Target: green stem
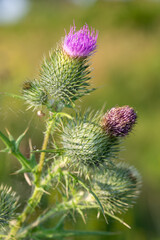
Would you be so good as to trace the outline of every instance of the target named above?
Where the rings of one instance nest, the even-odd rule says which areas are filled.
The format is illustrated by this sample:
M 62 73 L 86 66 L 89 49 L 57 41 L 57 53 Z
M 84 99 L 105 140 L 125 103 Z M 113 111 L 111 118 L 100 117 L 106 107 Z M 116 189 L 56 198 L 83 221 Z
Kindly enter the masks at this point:
M 10 233 L 8 235 L 5 239 L 6 240 L 17 239 L 15 238 L 17 233 L 21 227 L 23 223 L 26 219 L 34 210 L 37 205 L 40 201 L 41 198 L 43 194 L 42 190 L 36 187 L 35 187 L 34 191 L 28 202 L 27 206 L 26 207 L 22 213 L 18 218 L 15 224 L 11 229 Z
M 53 118 L 49 121 L 45 135 L 42 147 L 42 150 L 46 150 L 48 143 L 51 131 L 52 131 L 53 126 L 55 123 L 55 115 L 54 117 L 52 116 Z M 37 174 L 36 185 L 39 185 L 40 180 L 43 167 L 45 159 L 46 152 L 44 151 L 45 152 L 41 152 L 39 163 L 37 171 Z
M 17 221 L 13 227 L 12 227 L 10 232 L 6 238 L 5 239 L 7 240 L 11 239 L 15 239 L 17 233 L 21 227 L 24 222 L 31 213 L 33 213 L 34 210 L 40 201 L 42 197 L 43 193 L 43 190 L 39 187 L 41 182 L 41 176 L 44 163 L 45 159 L 45 152 L 42 152 L 40 156 L 40 160 L 38 166 L 36 177 L 35 187 L 32 195 L 29 200 L 27 205 L 22 213 L 17 220 Z M 46 150 L 48 143 L 49 137 L 51 133 L 52 128 L 55 122 L 55 115 L 50 121 L 47 126 L 47 129 L 45 134 L 43 143 L 42 148 L 42 150 Z

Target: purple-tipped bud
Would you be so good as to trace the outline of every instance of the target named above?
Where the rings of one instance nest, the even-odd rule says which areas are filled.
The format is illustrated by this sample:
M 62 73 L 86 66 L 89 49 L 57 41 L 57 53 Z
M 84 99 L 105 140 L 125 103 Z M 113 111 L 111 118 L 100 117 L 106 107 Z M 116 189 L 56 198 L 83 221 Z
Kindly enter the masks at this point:
M 78 31 L 76 31 L 76 28 L 74 24 L 74 26 L 70 28 L 70 32 L 65 36 L 62 47 L 63 47 L 63 49 L 69 56 L 74 57 L 86 57 L 92 54 L 95 50 L 97 46 L 97 43 L 98 33 L 96 32 L 91 28 L 91 32 L 87 24 L 86 24 Z
M 112 110 L 107 111 L 102 120 L 102 126 L 105 131 L 111 136 L 119 137 L 123 137 L 127 135 L 132 129 L 132 128 L 136 121 L 137 117 L 136 113 L 135 113 L 134 109 L 128 106 L 125 106 L 121 107 L 117 107 L 110 109 Z

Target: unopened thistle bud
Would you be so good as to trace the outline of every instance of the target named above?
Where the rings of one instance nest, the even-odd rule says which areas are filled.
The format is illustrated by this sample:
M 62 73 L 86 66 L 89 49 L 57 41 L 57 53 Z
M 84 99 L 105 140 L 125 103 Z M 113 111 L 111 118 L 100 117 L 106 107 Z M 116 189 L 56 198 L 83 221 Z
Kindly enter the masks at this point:
M 69 164 L 72 168 L 76 168 L 80 172 L 84 173 L 85 167 L 89 168 L 96 167 L 96 168 L 100 166 L 104 163 L 109 164 L 111 163 L 111 158 L 116 156 L 117 151 L 118 147 L 117 146 L 118 142 L 114 139 L 107 136 L 100 126 L 99 119 L 97 119 L 98 115 L 95 115 L 86 113 L 83 117 L 79 115 L 76 120 L 69 122 L 64 129 L 62 136 L 62 143 L 65 150 L 65 153 L 70 160 Z
M 127 209 L 132 207 L 134 203 L 140 192 L 141 184 L 141 177 L 140 175 L 134 167 L 130 166 L 128 167 L 126 164 L 120 163 L 115 166 L 110 168 L 103 168 L 101 172 L 95 174 L 92 186 L 93 191 L 95 192 L 102 204 L 105 210 L 110 213 L 114 215 L 116 213 L 120 213 L 126 211 Z
M 124 106 L 122 107 L 115 107 L 108 111 L 106 113 L 103 117 L 102 120 L 102 127 L 106 132 L 108 135 L 116 137 L 123 137 L 127 135 L 131 131 L 133 126 L 136 122 L 137 116 L 133 108 L 132 108 L 128 106 Z
M 24 82 L 22 89 L 22 93 L 24 98 L 29 105 L 29 108 L 32 107 L 36 108 L 47 103 L 48 97 L 45 89 L 41 87 L 40 83 L 36 80 L 32 81 L 28 81 Z
M 15 215 L 15 211 L 18 206 L 18 197 L 17 197 L 15 192 L 12 191 L 11 186 L 10 188 L 2 185 L 0 187 L 0 226 L 4 227 L 4 226 L 9 224 L 9 221 L 13 219 Z
M 74 24 L 74 26 L 70 28 L 70 32 L 65 36 L 62 47 L 63 47 L 63 49 L 69 56 L 74 57 L 86 57 L 92 54 L 95 50 L 97 46 L 96 44 L 97 44 L 98 33 L 95 33 L 95 31 L 91 29 L 91 32 L 90 30 L 87 24 L 86 24 L 78 31 L 76 31 L 76 28 Z

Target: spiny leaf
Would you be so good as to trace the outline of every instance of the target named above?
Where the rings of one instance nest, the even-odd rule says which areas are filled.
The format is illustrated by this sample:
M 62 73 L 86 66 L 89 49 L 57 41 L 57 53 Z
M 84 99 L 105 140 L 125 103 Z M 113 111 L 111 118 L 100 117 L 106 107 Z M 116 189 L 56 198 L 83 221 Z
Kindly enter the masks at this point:
M 14 143 L 14 138 L 13 137 L 7 128 L 6 127 L 6 131 L 8 135 L 10 141 Z
M 16 144 L 16 148 L 19 149 L 19 146 L 22 140 L 26 134 L 28 130 L 28 127 L 17 139 L 15 143 Z
M 8 130 L 7 131 L 9 138 L 5 136 L 1 131 L 0 134 L 0 138 L 6 146 L 8 148 L 1 150 L 4 152 L 8 152 L 14 155 L 20 163 L 21 163 L 22 167 L 19 172 L 21 171 L 22 172 L 26 171 L 27 172 L 31 172 L 36 165 L 36 163 L 34 159 L 29 160 L 25 158 L 23 154 L 20 152 L 19 147 L 20 143 L 24 136 L 26 132 L 26 130 L 20 137 L 16 140 L 15 141 L 13 137 Z
M 0 138 L 9 149 L 11 149 L 12 148 L 12 144 L 8 138 L 0 131 Z

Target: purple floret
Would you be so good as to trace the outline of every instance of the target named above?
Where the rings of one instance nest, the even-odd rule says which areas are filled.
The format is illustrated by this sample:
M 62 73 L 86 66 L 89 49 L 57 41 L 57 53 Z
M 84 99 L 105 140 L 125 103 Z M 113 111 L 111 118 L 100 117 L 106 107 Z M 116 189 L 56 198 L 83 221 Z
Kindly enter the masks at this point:
M 98 34 L 99 33 L 95 32 L 92 28 L 91 31 L 86 23 L 79 31 L 76 31 L 76 28 L 74 24 L 74 26 L 70 28 L 70 31 L 67 36 L 67 33 L 66 35 L 63 42 L 63 49 L 69 56 L 74 57 L 86 57 L 92 54 L 95 50 L 97 46 L 97 42 Z
M 102 126 L 105 130 L 110 136 L 120 137 L 124 137 L 125 136 L 131 131 L 133 126 L 136 122 L 137 116 L 133 108 L 132 108 L 128 106 L 125 106 L 121 107 L 117 107 L 113 108 L 105 114 L 102 120 Z

